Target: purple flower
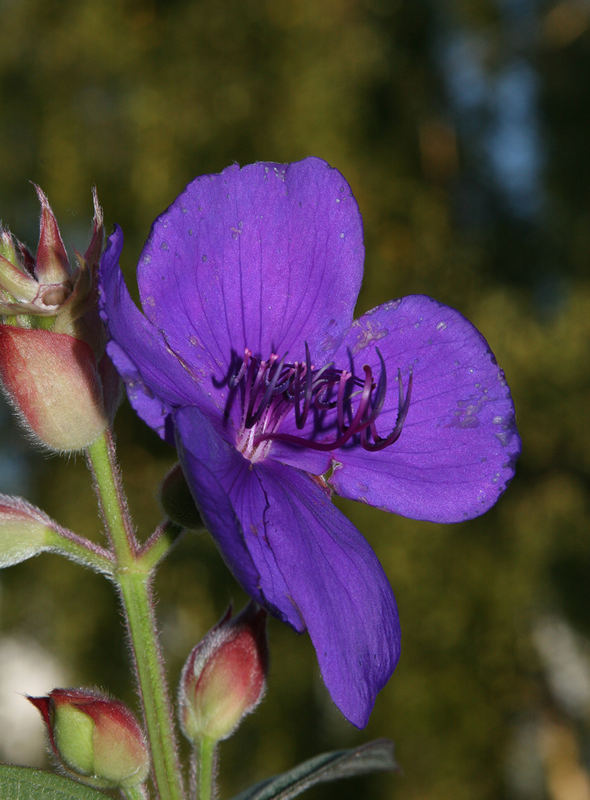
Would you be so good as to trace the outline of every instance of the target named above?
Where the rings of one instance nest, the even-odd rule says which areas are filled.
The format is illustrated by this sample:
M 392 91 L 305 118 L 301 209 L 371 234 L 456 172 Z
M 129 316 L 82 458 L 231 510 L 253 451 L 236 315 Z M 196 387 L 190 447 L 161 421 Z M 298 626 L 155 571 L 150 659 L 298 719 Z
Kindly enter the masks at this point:
M 456 311 L 424 296 L 411 296 L 385 304 L 352 321 L 362 277 L 364 252 L 360 212 L 349 187 L 339 172 L 317 158 L 286 165 L 259 163 L 196 179 L 155 222 L 137 268 L 143 314 L 133 305 L 117 265 L 123 242 L 120 228 L 114 231 L 102 261 L 102 304 L 111 339 L 108 351 L 126 383 L 131 404 L 150 426 L 177 446 L 185 475 L 204 519 L 231 570 L 252 597 L 298 631 L 308 630 L 316 650 L 322 675 L 336 705 L 358 727 L 366 725 L 377 693 L 389 679 L 399 657 L 400 633 L 394 597 L 383 570 L 367 542 L 329 500 L 332 492 L 413 518 L 452 523 L 482 514 L 495 502 L 510 479 L 520 446 L 509 389 L 483 336 Z

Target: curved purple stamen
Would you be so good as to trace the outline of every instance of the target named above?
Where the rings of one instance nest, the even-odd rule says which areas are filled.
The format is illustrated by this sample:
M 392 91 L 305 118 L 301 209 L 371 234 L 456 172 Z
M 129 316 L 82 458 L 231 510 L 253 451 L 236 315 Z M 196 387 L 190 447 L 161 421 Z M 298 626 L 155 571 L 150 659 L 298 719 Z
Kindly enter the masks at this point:
M 398 412 L 393 430 L 385 437 L 378 435 L 376 421 L 382 410 L 385 401 L 387 386 L 386 366 L 380 351 L 376 349 L 380 364 L 379 378 L 375 384 L 372 369 L 367 365 L 363 365 L 364 379 L 355 376 L 348 370 L 338 370 L 330 363 L 317 369 L 312 365 L 309 347 L 305 344 L 305 362 L 288 363 L 273 353 L 267 361 L 253 357 L 250 350 L 246 349 L 243 361 L 230 379 L 230 385 L 241 390 L 244 413 L 242 424 L 246 430 L 254 428 L 264 417 L 260 432 L 252 431 L 254 447 L 265 441 L 281 441 L 294 445 L 322 451 L 329 451 L 343 446 L 356 435 L 363 449 L 377 451 L 392 445 L 399 437 L 409 410 L 413 379 L 411 370 L 405 393 L 400 370 L 397 371 L 398 391 Z M 322 423 L 326 411 L 336 409 L 335 419 L 331 418 L 325 430 L 336 427 L 334 437 L 324 441 L 277 431 L 278 423 L 292 409 L 294 413 L 296 426 L 300 430 L 305 426 L 311 413 L 315 414 L 314 436 L 322 433 Z

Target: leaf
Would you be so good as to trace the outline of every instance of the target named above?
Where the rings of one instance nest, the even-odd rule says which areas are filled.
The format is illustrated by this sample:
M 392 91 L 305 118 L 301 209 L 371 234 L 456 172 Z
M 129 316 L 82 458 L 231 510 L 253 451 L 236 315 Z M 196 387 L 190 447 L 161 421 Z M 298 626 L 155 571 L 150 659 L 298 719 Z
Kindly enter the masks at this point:
M 393 752 L 393 743 L 386 739 L 379 739 L 354 749 L 337 751 L 322 754 L 306 761 L 289 771 L 259 783 L 236 796 L 233 800 L 290 800 L 315 784 L 380 771 L 397 770 Z
M 77 782 L 51 773 L 27 767 L 0 765 L 0 797 L 4 800 L 105 800 L 108 796 L 101 792 Z

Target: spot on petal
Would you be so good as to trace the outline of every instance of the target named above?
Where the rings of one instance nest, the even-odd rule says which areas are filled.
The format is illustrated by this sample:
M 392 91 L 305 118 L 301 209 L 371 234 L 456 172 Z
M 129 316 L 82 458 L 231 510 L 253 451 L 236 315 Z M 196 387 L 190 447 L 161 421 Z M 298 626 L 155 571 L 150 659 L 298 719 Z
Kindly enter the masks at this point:
M 379 340 L 388 335 L 388 329 L 375 325 L 368 321 L 365 328 L 360 332 L 356 342 L 352 349 L 352 354 L 355 355 L 365 348 L 371 343 Z M 353 326 L 358 325 L 357 321 L 353 322 Z

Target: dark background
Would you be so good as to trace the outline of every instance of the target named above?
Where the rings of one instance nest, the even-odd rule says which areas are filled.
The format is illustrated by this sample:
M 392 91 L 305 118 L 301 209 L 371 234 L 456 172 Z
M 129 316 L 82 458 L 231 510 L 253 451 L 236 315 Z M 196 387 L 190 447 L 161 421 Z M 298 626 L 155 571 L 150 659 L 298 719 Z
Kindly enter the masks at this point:
M 358 312 L 405 293 L 426 293 L 460 309 L 485 333 L 512 387 L 524 447 L 516 478 L 497 506 L 482 519 L 447 527 L 409 521 L 350 503 L 339 503 L 376 549 L 396 592 L 403 628 L 403 656 L 365 731 L 359 732 L 341 718 L 320 681 L 311 643 L 273 620 L 269 626 L 272 658 L 268 694 L 260 709 L 221 750 L 222 797 L 323 750 L 356 745 L 381 735 L 394 739 L 402 772 L 316 788 L 311 797 L 461 800 L 588 800 L 590 699 L 589 530 L 590 427 L 588 423 L 590 344 L 590 161 L 587 154 L 590 107 L 590 5 L 582 0 L 459 0 L 434 3 L 423 0 L 170 0 L 159 2 L 0 0 L 0 217 L 16 236 L 36 247 L 39 208 L 29 179 L 45 188 L 69 248 L 84 250 L 91 218 L 91 185 L 97 185 L 109 229 L 118 221 L 127 235 L 122 261 L 130 280 L 151 222 L 196 175 L 255 160 L 291 161 L 317 154 L 341 170 L 352 186 L 363 213 L 367 248 L 366 275 Z M 135 705 L 116 603 L 105 581 L 53 556 L 43 556 L 0 575 L 0 688 L 16 702 L 0 708 L 0 757 L 40 764 L 42 746 L 13 748 L 26 704 L 1 675 L 46 669 L 73 685 L 100 685 Z M 205 535 L 190 534 L 159 571 L 158 614 L 173 687 L 187 652 L 232 601 L 239 606 L 245 599 Z M 101 537 L 82 457 L 66 461 L 37 454 L 19 435 L 4 403 L 1 412 L 0 492 L 25 495 L 64 524 L 90 537 Z M 160 519 L 153 491 L 175 455 L 124 406 L 115 422 L 125 478 L 139 530 L 146 536 Z

